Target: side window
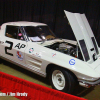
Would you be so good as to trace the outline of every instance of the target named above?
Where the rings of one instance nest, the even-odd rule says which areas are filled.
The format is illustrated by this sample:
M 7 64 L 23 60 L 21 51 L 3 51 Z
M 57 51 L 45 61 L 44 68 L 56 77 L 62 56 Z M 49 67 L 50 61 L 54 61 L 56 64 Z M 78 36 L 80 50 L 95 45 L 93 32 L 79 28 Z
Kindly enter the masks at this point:
M 18 27 L 17 26 L 13 26 L 7 25 L 6 28 L 5 36 L 12 38 L 17 39 Z
M 6 28 L 5 36 L 15 39 L 22 40 L 24 40 L 23 33 L 22 35 L 21 31 L 18 26 L 15 26 L 7 25 Z

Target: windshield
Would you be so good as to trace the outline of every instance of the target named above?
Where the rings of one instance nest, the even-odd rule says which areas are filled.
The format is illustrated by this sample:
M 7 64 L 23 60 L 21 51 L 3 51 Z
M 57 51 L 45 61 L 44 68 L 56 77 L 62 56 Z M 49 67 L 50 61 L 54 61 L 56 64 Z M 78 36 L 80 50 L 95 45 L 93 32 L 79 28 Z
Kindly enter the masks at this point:
M 56 37 L 53 33 L 49 28 L 48 26 L 36 26 L 38 27 L 30 26 L 26 26 L 24 27 L 26 34 L 27 32 L 28 38 L 29 36 L 31 40 L 34 41 L 42 41 L 45 40 L 43 41 L 48 40 L 55 39 Z

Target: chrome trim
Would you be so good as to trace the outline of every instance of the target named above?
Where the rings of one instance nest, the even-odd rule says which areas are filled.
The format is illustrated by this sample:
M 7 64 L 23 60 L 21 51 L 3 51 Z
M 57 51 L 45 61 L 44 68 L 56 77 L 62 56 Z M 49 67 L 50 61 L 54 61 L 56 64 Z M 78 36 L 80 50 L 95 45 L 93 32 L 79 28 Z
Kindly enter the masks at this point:
M 98 85 L 100 85 L 100 79 L 97 80 L 92 82 L 93 81 L 89 82 L 91 81 L 79 80 L 79 82 L 93 86 Z

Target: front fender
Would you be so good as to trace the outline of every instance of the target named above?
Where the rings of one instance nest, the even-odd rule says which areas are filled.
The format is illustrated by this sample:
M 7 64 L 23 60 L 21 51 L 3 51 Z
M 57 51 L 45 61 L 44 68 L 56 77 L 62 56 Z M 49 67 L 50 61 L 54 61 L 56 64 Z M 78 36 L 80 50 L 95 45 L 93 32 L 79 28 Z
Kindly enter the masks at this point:
M 62 67 L 69 70 L 75 74 L 78 79 L 92 80 L 91 81 L 98 79 L 100 76 L 100 74 L 95 71 L 92 67 L 87 64 L 87 62 L 85 62 L 77 58 L 75 58 L 66 54 L 64 54 L 60 52 L 54 51 L 52 49 L 53 54 L 55 54 L 53 57 L 51 52 L 51 54 L 49 54 L 45 52 L 44 56 L 43 57 L 44 61 L 43 59 L 42 70 L 45 74 L 46 72 L 46 67 L 50 64 L 54 64 L 58 66 Z M 70 61 L 73 60 L 75 61 L 73 65 L 73 62 L 71 65 Z

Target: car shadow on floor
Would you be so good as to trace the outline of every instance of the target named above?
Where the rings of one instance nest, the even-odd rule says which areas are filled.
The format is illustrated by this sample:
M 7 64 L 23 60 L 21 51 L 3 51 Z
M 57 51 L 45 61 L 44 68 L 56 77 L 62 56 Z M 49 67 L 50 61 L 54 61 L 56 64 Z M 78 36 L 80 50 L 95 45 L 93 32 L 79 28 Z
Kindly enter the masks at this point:
M 79 85 L 77 89 L 74 93 L 74 95 L 78 96 L 79 97 L 83 97 L 90 93 L 92 93 L 90 92 L 94 90 L 94 87 L 87 88 L 80 86 Z

